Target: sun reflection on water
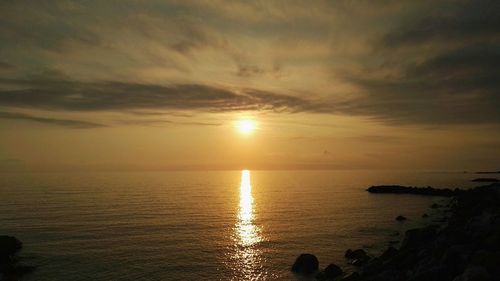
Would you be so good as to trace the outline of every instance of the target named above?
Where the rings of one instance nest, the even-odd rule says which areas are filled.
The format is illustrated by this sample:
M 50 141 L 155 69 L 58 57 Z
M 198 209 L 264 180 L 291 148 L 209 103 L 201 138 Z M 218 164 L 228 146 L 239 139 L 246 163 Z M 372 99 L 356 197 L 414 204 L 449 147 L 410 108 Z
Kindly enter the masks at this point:
M 261 251 L 258 247 L 258 243 L 264 241 L 260 233 L 260 228 L 254 224 L 255 215 L 254 212 L 254 199 L 252 195 L 252 188 L 249 170 L 242 170 L 241 175 L 239 206 L 237 220 L 235 227 L 235 241 L 236 251 L 234 257 L 238 273 L 237 272 L 238 278 L 243 278 L 246 280 L 261 280 L 265 279 L 266 273 L 262 270 Z
M 253 202 L 252 189 L 250 179 L 250 170 L 243 170 L 241 175 L 240 194 L 240 202 L 238 219 L 237 228 L 239 239 L 239 244 L 242 246 L 251 246 L 261 241 L 261 237 L 259 236 L 257 227 L 253 223 L 254 216 L 253 211 Z

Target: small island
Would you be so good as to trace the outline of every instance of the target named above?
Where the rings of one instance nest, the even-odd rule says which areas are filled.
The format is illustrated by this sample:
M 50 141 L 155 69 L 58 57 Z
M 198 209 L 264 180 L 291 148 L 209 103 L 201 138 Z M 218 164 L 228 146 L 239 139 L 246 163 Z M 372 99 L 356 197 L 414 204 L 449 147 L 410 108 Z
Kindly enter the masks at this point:
M 496 178 L 476 178 L 471 181 L 473 182 L 499 182 L 500 180 Z
M 459 189 L 439 189 L 431 187 L 416 187 L 396 185 L 380 185 L 376 186 L 371 186 L 366 190 L 371 193 L 388 194 L 410 194 L 430 196 L 436 196 L 451 197 L 459 194 L 463 191 Z

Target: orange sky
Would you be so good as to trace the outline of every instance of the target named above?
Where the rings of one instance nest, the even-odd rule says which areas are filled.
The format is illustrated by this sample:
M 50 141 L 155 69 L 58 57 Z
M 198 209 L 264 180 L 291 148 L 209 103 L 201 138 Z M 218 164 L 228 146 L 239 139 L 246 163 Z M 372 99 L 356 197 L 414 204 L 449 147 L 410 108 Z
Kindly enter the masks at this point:
M 500 9 L 486 1 L 248 1 L 127 1 L 116 3 L 97 1 L 63 1 L 50 4 L 7 1 L 0 4 L 0 170 L 82 170 L 235 169 L 352 169 L 497 170 L 500 165 L 500 106 L 498 76 Z M 252 133 L 243 136 L 235 127 L 235 121 L 250 117 L 258 125 Z

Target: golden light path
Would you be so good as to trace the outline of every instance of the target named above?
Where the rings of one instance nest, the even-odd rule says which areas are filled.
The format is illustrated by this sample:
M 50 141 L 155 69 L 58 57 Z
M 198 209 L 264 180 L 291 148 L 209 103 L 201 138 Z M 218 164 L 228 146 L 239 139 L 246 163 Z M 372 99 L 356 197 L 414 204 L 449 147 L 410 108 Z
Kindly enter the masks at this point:
M 253 223 L 254 214 L 253 213 L 253 202 L 252 189 L 250 179 L 250 170 L 243 170 L 241 174 L 240 195 L 240 201 L 238 221 L 237 227 L 238 233 L 240 240 L 240 245 L 245 246 L 250 246 L 261 241 L 261 238 L 258 234 L 258 229 Z
M 249 170 L 242 170 L 241 175 L 239 206 L 237 220 L 235 227 L 236 247 L 236 252 L 235 256 L 237 269 L 239 278 L 234 280 L 265 280 L 267 274 L 262 270 L 261 257 L 261 252 L 257 244 L 264 240 L 260 234 L 260 228 L 254 224 L 254 199 L 252 195 L 252 189 Z

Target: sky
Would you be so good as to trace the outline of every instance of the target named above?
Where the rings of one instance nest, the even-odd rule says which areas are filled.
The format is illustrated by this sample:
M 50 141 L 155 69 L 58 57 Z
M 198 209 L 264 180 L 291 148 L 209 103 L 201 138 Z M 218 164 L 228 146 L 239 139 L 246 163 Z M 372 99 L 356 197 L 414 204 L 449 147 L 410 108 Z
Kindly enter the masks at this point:
M 189 169 L 386 169 L 453 170 L 499 170 L 500 164 L 500 1 L 430 1 L 185 1 L 0 1 L 0 170 L 156 170 Z M 234 126 L 241 119 L 252 120 L 257 128 L 250 134 L 241 134 Z

